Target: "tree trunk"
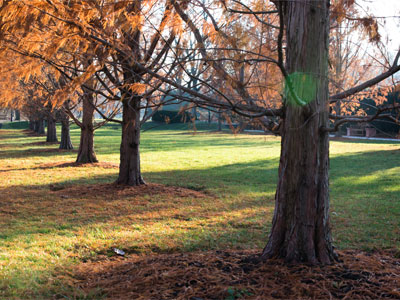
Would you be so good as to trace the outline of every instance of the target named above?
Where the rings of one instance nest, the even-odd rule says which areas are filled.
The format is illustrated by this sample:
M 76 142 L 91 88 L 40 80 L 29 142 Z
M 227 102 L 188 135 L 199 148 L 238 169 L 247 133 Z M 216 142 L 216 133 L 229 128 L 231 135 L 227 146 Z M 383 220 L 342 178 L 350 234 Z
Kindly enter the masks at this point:
M 50 115 L 47 119 L 47 135 L 46 142 L 58 142 L 57 136 L 56 125 L 56 120 L 51 116 Z
M 65 113 L 63 117 L 61 119 L 61 141 L 59 149 L 69 150 L 73 149 L 73 147 L 70 136 L 70 127 L 69 118 Z
M 342 38 L 341 40 L 342 35 L 340 31 L 340 25 L 336 30 L 337 49 L 336 50 L 336 74 L 335 74 L 336 93 L 340 93 L 342 90 L 342 82 L 343 78 L 341 78 L 343 62 L 342 51 L 341 47 L 342 43 Z M 341 102 L 339 99 L 335 104 L 334 108 L 336 115 L 340 115 L 341 113 Z M 336 137 L 340 137 L 342 136 L 341 132 L 341 128 L 339 127 L 335 134 Z
M 94 111 L 94 107 L 90 104 L 93 103 L 93 96 L 90 92 L 83 95 L 82 103 L 83 113 L 81 129 L 80 143 L 76 163 L 91 163 L 98 162 L 94 149 L 94 129 L 93 125 Z
M 20 112 L 21 111 L 17 110 L 15 112 L 15 119 L 16 121 L 20 121 Z
M 29 125 L 29 130 L 30 130 L 34 131 L 35 129 L 35 121 L 31 120 L 29 120 L 29 124 L 28 127 Z
M 45 130 L 44 119 L 39 119 L 37 122 L 36 131 L 38 134 L 43 135 L 45 134 Z
M 33 130 L 36 134 L 38 132 L 39 126 L 39 120 L 34 120 L 33 123 Z
M 279 169 L 279 180 L 275 197 L 275 209 L 269 241 L 263 251 L 263 258 L 278 257 L 292 263 L 300 262 L 330 264 L 335 260 L 336 256 L 332 246 L 329 217 L 329 134 L 320 128 L 328 126 L 328 46 L 329 24 L 329 0 L 314 1 L 310 0 L 300 0 L 283 2 L 287 41 L 287 69 L 289 74 L 299 73 L 305 76 L 313 76 L 316 82 L 310 86 L 301 85 L 297 90 L 298 94 L 304 97 L 307 89 L 314 89 L 315 93 L 309 103 L 303 106 L 294 105 L 286 99 L 287 106 L 282 128 L 281 154 Z
M 135 96 L 133 97 L 128 97 L 123 102 L 123 113 L 122 136 L 120 151 L 120 159 L 119 176 L 117 180 L 117 184 L 124 184 L 134 186 L 145 184 L 145 183 L 141 175 L 139 146 L 140 144 L 140 96 Z
M 218 131 L 222 131 L 222 114 L 221 110 L 219 110 L 218 115 Z

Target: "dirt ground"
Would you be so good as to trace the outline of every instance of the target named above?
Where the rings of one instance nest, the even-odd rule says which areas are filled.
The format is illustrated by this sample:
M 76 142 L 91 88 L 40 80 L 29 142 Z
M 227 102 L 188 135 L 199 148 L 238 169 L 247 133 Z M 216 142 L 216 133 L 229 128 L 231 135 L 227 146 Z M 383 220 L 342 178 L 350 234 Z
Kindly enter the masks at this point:
M 98 261 L 85 263 L 79 266 L 76 284 L 86 292 L 100 288 L 105 294 L 107 299 L 189 299 L 193 300 L 210 299 L 386 299 L 400 299 L 400 262 L 399 253 L 389 251 L 369 253 L 352 250 L 346 251 L 338 251 L 340 262 L 330 266 L 284 265 L 280 260 L 258 261 L 258 255 L 261 250 L 218 251 L 172 254 L 163 254 L 147 256 L 127 255 L 123 257 L 101 257 Z

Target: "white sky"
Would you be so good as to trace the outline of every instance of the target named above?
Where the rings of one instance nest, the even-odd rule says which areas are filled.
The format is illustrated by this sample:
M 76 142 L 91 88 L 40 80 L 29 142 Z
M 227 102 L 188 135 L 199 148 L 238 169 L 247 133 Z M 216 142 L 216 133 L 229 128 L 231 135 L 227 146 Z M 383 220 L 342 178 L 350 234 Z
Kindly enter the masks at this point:
M 388 17 L 386 18 L 377 18 L 378 22 L 381 26 L 380 25 L 379 31 L 383 38 L 382 42 L 386 43 L 386 38 L 388 38 L 388 44 L 387 42 L 388 49 L 393 56 L 400 47 L 400 0 L 357 0 L 357 4 L 358 4 L 370 14 L 376 17 Z M 361 8 L 358 10 L 361 12 Z

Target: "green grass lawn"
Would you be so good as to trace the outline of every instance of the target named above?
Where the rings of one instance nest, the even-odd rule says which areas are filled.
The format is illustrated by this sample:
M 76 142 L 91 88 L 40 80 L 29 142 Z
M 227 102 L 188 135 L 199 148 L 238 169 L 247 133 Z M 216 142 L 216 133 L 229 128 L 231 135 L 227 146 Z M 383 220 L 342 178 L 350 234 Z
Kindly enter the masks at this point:
M 208 125 L 199 125 L 196 132 L 187 129 L 191 125 L 177 124 L 152 128 L 155 124 L 147 124 L 141 140 L 142 171 L 146 182 L 181 187 L 196 191 L 200 196 L 172 192 L 146 193 L 129 192 L 118 194 L 105 190 L 91 189 L 93 185 L 114 182 L 119 168 L 104 164 L 75 167 L 61 165 L 76 160 L 76 151 L 57 151 L 58 145 L 40 144 L 46 137 L 26 136 L 21 130 L 0 130 L 0 299 L 48 299 L 55 295 L 69 299 L 99 298 L 97 295 L 85 296 L 74 288 L 74 265 L 83 261 L 99 259 L 112 253 L 109 249 L 116 247 L 135 254 L 163 253 L 217 249 L 261 249 L 266 243 L 272 217 L 280 148 L 280 138 L 260 135 L 237 135 L 208 132 Z M 339 250 L 353 248 L 368 250 L 400 247 L 400 144 L 368 141 L 333 141 L 331 145 L 331 206 L 334 243 Z M 116 125 L 109 125 L 96 131 L 95 148 L 99 161 L 117 164 L 119 159 L 120 128 Z M 78 147 L 79 130 L 72 128 L 73 146 Z M 71 190 L 92 191 L 72 194 Z

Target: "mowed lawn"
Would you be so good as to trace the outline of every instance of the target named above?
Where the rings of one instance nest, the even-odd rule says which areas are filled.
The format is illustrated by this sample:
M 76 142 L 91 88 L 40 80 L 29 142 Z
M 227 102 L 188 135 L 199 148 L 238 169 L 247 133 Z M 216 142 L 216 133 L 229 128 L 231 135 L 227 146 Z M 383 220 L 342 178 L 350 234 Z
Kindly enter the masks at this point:
M 221 133 L 209 132 L 207 125 L 198 125 L 196 131 L 188 130 L 189 125 L 170 125 L 161 127 L 147 124 L 141 140 L 142 171 L 145 179 L 151 186 L 147 189 L 115 190 L 107 186 L 117 178 L 119 157 L 120 129 L 118 125 L 108 125 L 96 131 L 95 148 L 100 164 L 81 166 L 70 166 L 76 157 L 76 151 L 57 151 L 58 145 L 41 143 L 46 137 L 29 136 L 19 130 L 0 130 L 0 299 L 48 299 L 54 296 L 67 299 L 97 299 L 96 294 L 85 295 L 74 288 L 74 266 L 82 261 L 95 260 L 114 255 L 112 248 L 116 247 L 130 254 L 167 253 L 216 249 L 261 249 L 266 243 L 273 213 L 280 148 L 280 138 L 271 136 Z M 386 248 L 400 249 L 400 143 L 343 140 L 331 142 L 331 201 L 332 227 L 335 246 L 340 249 L 357 249 L 370 250 Z M 74 127 L 72 134 L 74 147 L 78 147 L 79 130 Z

